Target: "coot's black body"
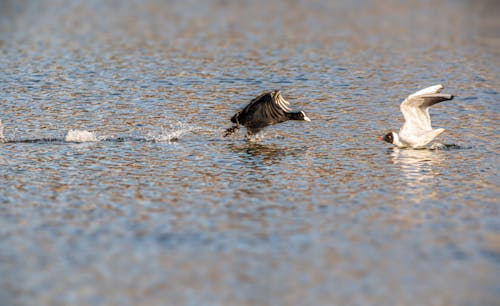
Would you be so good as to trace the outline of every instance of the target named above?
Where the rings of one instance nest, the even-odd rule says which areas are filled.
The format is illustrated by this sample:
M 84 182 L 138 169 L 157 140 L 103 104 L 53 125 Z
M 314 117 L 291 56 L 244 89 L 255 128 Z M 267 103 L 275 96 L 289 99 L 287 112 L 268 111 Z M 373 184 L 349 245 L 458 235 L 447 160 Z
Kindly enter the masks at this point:
M 267 126 L 291 120 L 310 121 L 303 111 L 294 112 L 289 108 L 289 104 L 281 95 L 280 91 L 276 90 L 271 92 L 266 92 L 253 99 L 249 104 L 231 118 L 231 121 L 237 125 L 226 130 L 225 136 L 228 136 L 238 129 L 241 124 L 247 128 L 247 135 L 255 134 L 259 132 Z

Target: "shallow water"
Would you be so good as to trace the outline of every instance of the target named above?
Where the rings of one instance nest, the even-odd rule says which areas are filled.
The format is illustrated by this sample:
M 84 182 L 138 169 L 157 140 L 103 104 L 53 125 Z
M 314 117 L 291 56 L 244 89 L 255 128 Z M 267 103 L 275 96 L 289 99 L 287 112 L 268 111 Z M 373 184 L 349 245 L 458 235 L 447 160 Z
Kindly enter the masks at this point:
M 337 3 L 318 1 L 106 1 L 5 1 L 0 4 L 0 114 L 7 143 L 0 144 L 0 305 L 497 305 L 500 298 L 500 226 L 498 156 L 500 22 L 495 1 L 348 1 Z M 433 126 L 447 128 L 438 141 L 452 146 L 439 150 L 400 150 L 375 139 L 402 124 L 399 102 L 414 91 L 441 82 L 456 99 L 432 107 Z M 259 141 L 246 142 L 243 131 L 229 139 L 222 136 L 232 114 L 260 92 L 278 88 L 293 107 L 305 110 L 313 122 L 290 122 L 267 128 Z

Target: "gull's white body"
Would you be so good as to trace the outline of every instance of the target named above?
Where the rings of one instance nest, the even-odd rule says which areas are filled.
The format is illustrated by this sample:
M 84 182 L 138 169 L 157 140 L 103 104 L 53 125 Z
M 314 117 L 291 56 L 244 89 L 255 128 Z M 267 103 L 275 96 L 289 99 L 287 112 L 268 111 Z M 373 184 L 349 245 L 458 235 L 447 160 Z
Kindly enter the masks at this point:
M 439 94 L 444 87 L 441 85 L 434 85 L 418 91 L 410 95 L 401 103 L 400 108 L 405 120 L 405 122 L 398 133 L 393 132 L 393 144 L 399 147 L 421 148 L 424 147 L 446 130 L 442 128 L 433 129 L 431 125 L 431 121 L 428 108 L 433 105 L 447 100 L 451 100 L 454 96 L 447 94 Z

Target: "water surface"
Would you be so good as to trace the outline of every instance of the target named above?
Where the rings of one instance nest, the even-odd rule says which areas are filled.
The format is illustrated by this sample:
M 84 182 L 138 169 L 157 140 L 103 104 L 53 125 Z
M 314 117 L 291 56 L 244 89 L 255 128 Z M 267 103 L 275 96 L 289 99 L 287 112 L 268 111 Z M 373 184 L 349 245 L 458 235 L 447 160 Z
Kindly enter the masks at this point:
M 494 305 L 500 300 L 500 230 L 498 150 L 500 28 L 497 5 L 492 1 L 347 1 L 335 4 L 324 1 L 72 1 L 4 1 L 0 6 L 0 114 L 7 143 L 0 144 L 0 298 L 3 305 Z M 399 150 L 375 139 L 402 126 L 399 102 L 415 90 L 439 83 L 457 97 L 430 110 L 434 126 L 448 129 L 438 140 L 456 147 L 443 150 Z M 294 107 L 305 110 L 313 122 L 290 122 L 267 128 L 261 141 L 245 142 L 244 131 L 233 137 L 221 137 L 232 114 L 261 92 L 278 88 Z M 84 138 L 75 143 L 65 138 L 71 129 Z

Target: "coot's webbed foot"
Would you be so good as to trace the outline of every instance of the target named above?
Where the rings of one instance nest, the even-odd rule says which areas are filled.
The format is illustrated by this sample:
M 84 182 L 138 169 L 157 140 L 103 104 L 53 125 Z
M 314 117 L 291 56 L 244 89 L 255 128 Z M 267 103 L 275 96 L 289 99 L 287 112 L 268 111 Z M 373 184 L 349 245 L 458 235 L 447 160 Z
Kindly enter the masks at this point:
M 225 137 L 229 136 L 235 132 L 239 129 L 239 125 L 238 125 L 231 127 L 226 130 L 223 136 L 224 137 Z

